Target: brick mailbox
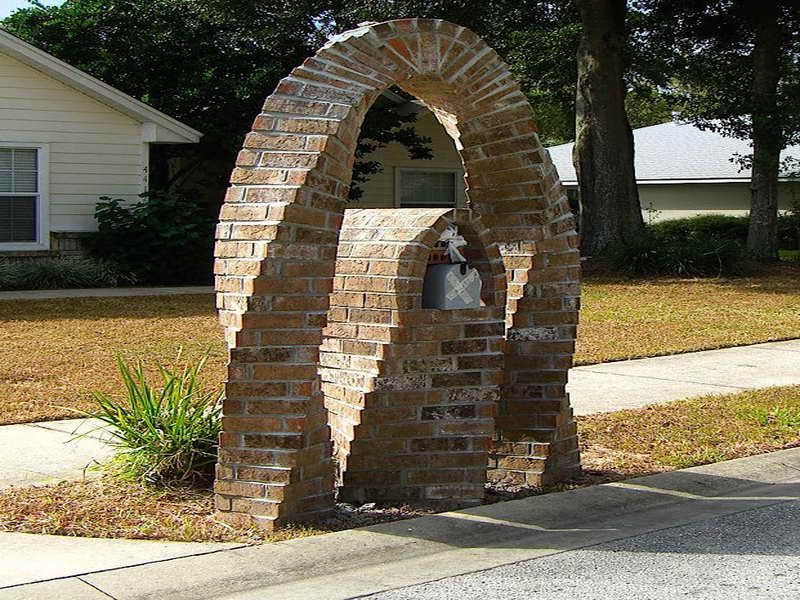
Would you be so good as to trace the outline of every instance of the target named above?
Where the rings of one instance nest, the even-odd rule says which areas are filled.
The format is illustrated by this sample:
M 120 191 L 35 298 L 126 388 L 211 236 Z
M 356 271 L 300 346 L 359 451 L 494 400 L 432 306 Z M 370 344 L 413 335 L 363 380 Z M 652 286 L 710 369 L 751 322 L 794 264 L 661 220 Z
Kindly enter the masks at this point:
M 341 232 L 334 285 L 320 358 L 322 386 L 331 427 L 341 499 L 358 502 L 376 500 L 472 503 L 482 500 L 487 476 L 488 456 L 503 375 L 506 279 L 502 259 L 491 235 L 469 211 L 440 209 L 347 210 Z M 464 254 L 470 266 L 477 269 L 482 281 L 482 307 L 456 310 L 425 309 L 422 304 L 423 281 L 431 250 L 442 232 L 453 223 L 468 241 Z
M 283 79 L 266 101 L 238 157 L 218 226 L 215 264 L 217 303 L 230 354 L 215 490 L 218 513 L 228 520 L 254 522 L 265 528 L 327 514 L 333 507 L 337 477 L 343 498 L 479 501 L 484 479 L 530 485 L 572 477 L 580 468 L 576 433 L 565 385 L 574 349 L 580 295 L 577 238 L 567 199 L 546 149 L 539 142 L 531 106 L 500 57 L 469 29 L 436 19 L 405 19 L 365 25 L 337 36 Z M 380 93 L 396 84 L 425 103 L 454 140 L 464 166 L 470 212 L 431 210 L 345 211 L 359 131 L 365 115 Z M 483 283 L 483 305 L 474 309 L 446 311 L 421 308 L 423 276 L 432 246 L 448 223 L 456 223 L 464 232 Z

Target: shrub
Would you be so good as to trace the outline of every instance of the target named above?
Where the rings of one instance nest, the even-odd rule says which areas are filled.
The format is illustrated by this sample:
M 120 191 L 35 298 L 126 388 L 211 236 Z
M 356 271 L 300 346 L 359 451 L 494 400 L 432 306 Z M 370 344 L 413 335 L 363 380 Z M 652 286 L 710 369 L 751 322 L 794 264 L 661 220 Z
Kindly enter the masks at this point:
M 94 396 L 99 406 L 98 410 L 91 415 L 109 425 L 113 436 L 111 443 L 119 450 L 112 466 L 123 477 L 159 484 L 205 481 L 212 477 L 220 428 L 222 391 L 208 391 L 199 377 L 207 357 L 177 372 L 156 364 L 162 380 L 160 386 L 151 385 L 148 381 L 143 363 L 139 360 L 132 368 L 118 355 L 116 361 L 126 394 L 125 401 L 120 402 L 103 393 L 95 392 Z
M 744 247 L 746 243 L 750 217 L 744 216 L 739 217 L 723 215 L 704 215 L 694 217 L 662 221 L 648 226 L 657 235 L 676 238 L 685 237 L 715 236 L 719 239 L 736 241 Z M 787 250 L 800 249 L 800 205 L 795 205 L 790 209 L 780 214 L 778 218 L 778 228 L 779 248 Z
M 719 237 L 715 235 L 699 235 L 684 237 L 678 234 L 668 235 L 661 231 L 648 227 L 644 235 L 629 243 L 619 245 L 609 250 L 608 257 L 613 271 L 639 275 L 665 275 L 681 277 L 699 277 L 729 275 L 742 273 L 745 263 L 745 254 L 743 246 L 736 241 Z
M 6 260 L 0 261 L 0 290 L 23 290 L 110 287 L 135 283 L 135 276 L 124 273 L 111 262 L 91 259 L 55 259 L 44 259 L 10 261 Z
M 722 240 L 732 240 L 744 246 L 746 243 L 749 225 L 749 217 L 744 216 L 712 215 L 714 214 L 668 220 L 649 225 L 650 230 L 657 236 L 670 239 L 707 238 L 712 237 Z
M 155 284 L 188 283 L 206 283 L 211 282 L 214 222 L 197 202 L 175 192 L 152 192 L 141 195 L 142 200 L 131 205 L 120 199 L 113 199 L 107 196 L 101 197 L 95 212 L 98 230 L 89 241 L 94 256 L 111 260 L 136 274 L 141 282 Z

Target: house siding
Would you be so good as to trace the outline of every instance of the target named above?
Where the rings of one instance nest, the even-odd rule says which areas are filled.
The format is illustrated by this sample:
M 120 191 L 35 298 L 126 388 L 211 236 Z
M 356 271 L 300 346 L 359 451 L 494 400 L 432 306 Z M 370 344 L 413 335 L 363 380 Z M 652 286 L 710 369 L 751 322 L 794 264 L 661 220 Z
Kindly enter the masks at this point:
M 142 139 L 141 124 L 129 117 L 7 55 L 0 53 L 0 142 L 49 144 L 49 207 L 51 232 L 82 232 L 97 229 L 93 215 L 98 198 L 107 195 L 132 200 L 146 188 L 146 145 Z
M 750 189 L 748 180 L 730 183 L 710 183 L 638 184 L 640 201 L 646 221 L 651 222 L 709 214 L 720 214 L 742 216 L 749 214 L 750 206 Z M 385 168 L 361 186 L 364 193 L 361 199 L 353 203 L 353 207 L 374 208 L 388 208 L 396 205 L 395 177 L 397 169 L 401 168 L 457 170 L 463 177 L 463 169 L 459 155 L 452 140 L 431 112 L 425 111 L 419 115 L 415 128 L 420 135 L 431 137 L 434 156 L 432 160 L 409 160 L 405 147 L 395 142 L 367 156 L 364 160 L 378 160 Z M 779 183 L 779 210 L 789 210 L 793 204 L 800 201 L 800 183 Z M 457 187 L 458 206 L 465 206 L 466 198 L 462 178 Z M 573 189 L 577 186 L 572 183 L 565 186 Z
M 396 206 L 395 189 L 396 170 L 403 168 L 458 171 L 456 191 L 457 206 L 464 206 L 466 201 L 463 176 L 463 168 L 459 154 L 452 139 L 438 122 L 432 113 L 425 111 L 419 115 L 414 127 L 419 135 L 431 137 L 432 160 L 414 160 L 409 158 L 406 146 L 394 142 L 368 155 L 364 160 L 375 160 L 382 163 L 384 169 L 360 186 L 364 193 L 361 199 L 350 204 L 355 208 L 388 208 Z
M 734 216 L 744 216 L 749 214 L 751 197 L 749 182 L 744 181 L 739 183 L 698 183 L 676 184 L 642 184 L 638 186 L 640 201 L 646 220 L 655 221 L 689 217 L 708 214 L 722 214 Z M 794 201 L 800 200 L 800 184 L 782 183 L 779 186 L 779 209 L 788 211 Z

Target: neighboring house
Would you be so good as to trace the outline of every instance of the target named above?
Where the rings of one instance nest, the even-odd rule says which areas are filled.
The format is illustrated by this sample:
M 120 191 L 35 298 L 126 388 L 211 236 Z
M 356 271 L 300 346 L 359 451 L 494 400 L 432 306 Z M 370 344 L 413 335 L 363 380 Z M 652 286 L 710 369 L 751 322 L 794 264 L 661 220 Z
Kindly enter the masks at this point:
M 428 206 L 464 206 L 466 201 L 463 166 L 453 141 L 431 112 L 414 102 L 409 102 L 406 109 L 419 112 L 414 127 L 419 135 L 431 138 L 432 160 L 411 160 L 405 147 L 396 141 L 370 154 L 366 159 L 379 161 L 384 168 L 359 187 L 364 191 L 362 197 L 351 204 L 356 207 L 373 208 Z
M 750 169 L 740 170 L 739 165 L 731 160 L 737 155 L 744 156 L 752 152 L 749 142 L 724 136 L 715 132 L 701 130 L 690 124 L 671 122 L 634 130 L 635 167 L 641 206 L 647 219 L 654 221 L 709 214 L 746 215 L 750 207 Z M 563 184 L 570 191 L 577 191 L 577 178 L 572 162 L 573 143 L 548 148 Z M 800 184 L 783 178 L 779 184 L 779 209 L 790 209 L 794 201 L 800 201 Z M 783 151 L 782 158 L 789 157 L 800 160 L 800 147 L 794 146 Z
M 751 153 L 748 143 L 686 124 L 667 123 L 635 130 L 636 170 L 642 208 L 648 220 L 660 220 L 713 213 L 735 215 L 747 215 L 750 203 L 750 170 L 740 171 L 738 165 L 730 160 L 735 154 L 744 155 Z M 361 187 L 365 192 L 356 205 L 366 207 L 381 207 L 425 205 L 465 205 L 465 196 L 462 166 L 453 142 L 430 111 L 421 110 L 415 127 L 419 134 L 431 137 L 434 158 L 430 160 L 410 160 L 403 146 L 395 142 L 371 154 L 367 159 L 380 161 L 384 168 Z M 548 148 L 560 177 L 574 204 L 577 197 L 577 182 L 571 156 L 573 143 Z M 800 201 L 800 183 L 783 179 L 780 184 L 780 209 L 787 210 L 796 201 Z M 800 158 L 800 147 L 787 148 L 782 157 Z
M 201 133 L 40 50 L 0 29 L 0 256 L 32 256 L 65 253 L 78 249 L 81 235 L 96 229 L 94 210 L 99 197 L 105 195 L 133 200 L 148 189 L 149 144 L 175 144 L 198 143 Z

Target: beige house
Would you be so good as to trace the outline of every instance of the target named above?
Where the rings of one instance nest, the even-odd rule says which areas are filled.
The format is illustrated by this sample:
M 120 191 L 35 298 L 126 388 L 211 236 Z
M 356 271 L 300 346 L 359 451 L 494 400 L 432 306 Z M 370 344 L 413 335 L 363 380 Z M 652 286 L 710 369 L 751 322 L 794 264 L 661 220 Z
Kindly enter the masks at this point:
M 748 215 L 750 206 L 750 169 L 741 169 L 733 158 L 752 154 L 752 149 L 747 141 L 727 137 L 712 131 L 704 131 L 688 123 L 670 122 L 634 130 L 635 165 L 640 201 L 646 220 L 655 221 L 709 214 L 723 214 L 737 216 Z M 565 187 L 577 191 L 578 183 L 572 160 L 573 143 L 548 148 Z M 794 202 L 800 201 L 800 183 L 783 176 L 779 184 L 779 209 L 788 210 Z M 800 147 L 794 146 L 784 150 L 781 157 L 800 160 Z
M 199 142 L 201 133 L 40 50 L 0 29 L 0 256 L 45 254 L 51 251 L 70 251 L 81 234 L 96 229 L 94 210 L 99 197 L 106 195 L 133 200 L 148 189 L 149 145 L 160 143 L 178 144 Z
M 361 186 L 364 193 L 359 201 L 352 203 L 353 207 L 380 208 L 426 206 L 464 206 L 466 201 L 463 166 L 453 141 L 431 112 L 425 109 L 419 111 L 414 127 L 419 135 L 431 138 L 432 160 L 413 160 L 409 158 L 406 148 L 398 143 L 392 143 L 370 155 L 367 159 L 380 161 L 383 171 L 374 175 Z M 412 109 L 422 108 L 415 103 L 409 103 Z

